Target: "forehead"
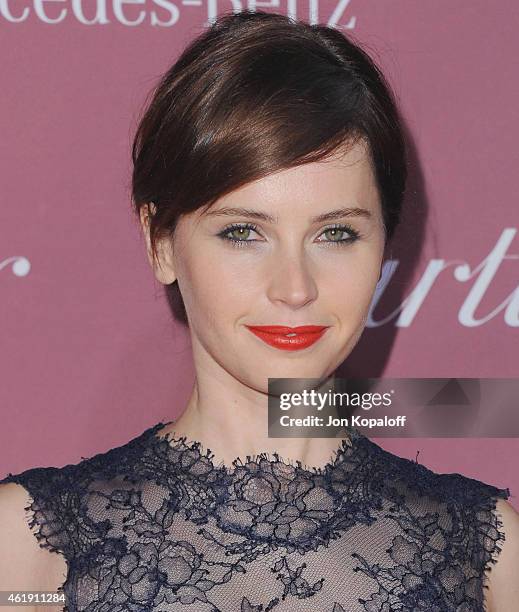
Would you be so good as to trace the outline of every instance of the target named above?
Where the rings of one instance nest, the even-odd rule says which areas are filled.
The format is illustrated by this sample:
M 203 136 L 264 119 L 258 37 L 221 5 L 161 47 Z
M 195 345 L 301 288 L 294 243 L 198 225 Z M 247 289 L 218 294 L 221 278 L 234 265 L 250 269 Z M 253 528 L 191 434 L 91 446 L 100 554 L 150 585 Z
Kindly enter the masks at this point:
M 332 207 L 345 206 L 356 206 L 376 210 L 378 202 L 378 195 L 368 147 L 365 141 L 359 139 L 356 143 L 340 150 L 324 160 L 304 164 L 291 168 L 275 172 L 245 185 L 222 197 L 210 207 L 206 214 L 210 216 L 223 208 L 253 206 L 255 210 L 267 212 L 278 219 L 288 215 L 315 215 L 320 211 L 328 210 Z

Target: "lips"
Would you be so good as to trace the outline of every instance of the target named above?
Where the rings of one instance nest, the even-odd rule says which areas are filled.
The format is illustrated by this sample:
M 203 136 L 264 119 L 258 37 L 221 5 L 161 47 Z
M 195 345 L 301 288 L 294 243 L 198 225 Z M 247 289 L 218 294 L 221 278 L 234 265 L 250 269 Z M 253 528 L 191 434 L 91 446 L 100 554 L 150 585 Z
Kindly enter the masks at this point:
M 280 326 L 246 326 L 249 330 L 266 343 L 277 348 L 284 350 L 297 350 L 309 347 L 322 337 L 328 326 L 305 325 L 296 327 Z
M 265 333 L 279 334 L 298 333 L 316 333 L 321 331 L 327 328 L 327 326 L 306 325 L 304 326 L 295 327 L 281 326 L 246 326 L 250 329 L 254 329 L 259 330 Z

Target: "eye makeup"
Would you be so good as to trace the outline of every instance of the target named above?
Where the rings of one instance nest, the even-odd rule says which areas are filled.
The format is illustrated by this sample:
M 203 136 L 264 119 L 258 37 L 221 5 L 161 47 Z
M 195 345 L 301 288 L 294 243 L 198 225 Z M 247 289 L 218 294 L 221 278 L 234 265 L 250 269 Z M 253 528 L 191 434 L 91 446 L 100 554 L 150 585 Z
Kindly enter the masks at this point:
M 245 237 L 249 236 L 251 231 L 257 232 L 258 225 L 251 223 L 244 223 L 242 224 L 232 224 L 224 228 L 224 229 L 216 235 L 223 240 L 228 241 L 233 247 L 243 248 L 249 243 L 261 242 L 255 239 L 251 240 L 229 236 L 234 232 L 239 231 L 249 232 Z M 361 234 L 356 230 L 347 224 L 335 224 L 324 229 L 320 235 L 326 234 L 330 232 L 343 233 L 348 233 L 349 237 L 336 240 L 329 240 L 319 241 L 319 243 L 336 246 L 346 246 L 352 244 L 361 238 Z

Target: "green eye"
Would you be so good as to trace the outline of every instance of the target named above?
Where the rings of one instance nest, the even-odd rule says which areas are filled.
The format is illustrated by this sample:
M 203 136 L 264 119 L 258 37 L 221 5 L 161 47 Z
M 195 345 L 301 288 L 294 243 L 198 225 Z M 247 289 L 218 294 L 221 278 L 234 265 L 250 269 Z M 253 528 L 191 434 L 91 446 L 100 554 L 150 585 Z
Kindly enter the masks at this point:
M 239 247 L 247 246 L 250 243 L 256 242 L 256 239 L 249 239 L 251 231 L 255 231 L 257 226 L 253 224 L 241 224 L 239 225 L 235 224 L 226 228 L 218 234 L 219 237 L 231 243 L 232 246 Z
M 333 228 L 325 230 L 324 234 L 327 234 L 332 237 L 331 241 L 338 242 L 342 241 L 341 240 L 340 238 L 341 234 L 346 233 L 342 230 L 337 228 Z
M 234 229 L 229 232 L 231 235 L 234 234 L 233 238 L 239 240 L 244 239 L 249 237 L 251 229 L 247 227 L 240 227 L 235 229 Z
M 344 246 L 355 242 L 360 237 L 360 233 L 348 225 L 337 225 L 324 230 L 321 235 L 328 234 L 332 238 L 328 240 L 320 240 L 318 241 L 336 246 Z M 346 238 L 342 236 L 346 234 Z

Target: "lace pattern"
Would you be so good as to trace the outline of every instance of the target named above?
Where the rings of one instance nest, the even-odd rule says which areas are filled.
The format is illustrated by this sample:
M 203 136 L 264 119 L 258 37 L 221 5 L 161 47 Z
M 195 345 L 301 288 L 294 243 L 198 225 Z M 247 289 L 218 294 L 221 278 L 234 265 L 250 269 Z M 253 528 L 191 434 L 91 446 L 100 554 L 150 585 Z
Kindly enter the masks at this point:
M 389 453 L 353 428 L 347 429 L 352 443 L 345 440 L 324 468 L 312 468 L 266 453 L 233 462 L 232 467 L 216 465 L 211 451 L 183 437 L 156 436 L 168 423 L 158 423 L 126 444 L 61 468 L 38 466 L 0 481 L 20 483 L 30 494 L 31 526 L 41 546 L 65 556 L 68 569 L 66 580 L 58 590 L 66 594 L 65 612 L 173 611 L 186 612 L 364 612 L 485 612 L 484 590 L 490 565 L 496 562 L 504 535 L 495 507 L 497 498 L 507 499 L 511 492 L 458 474 L 436 474 L 421 464 Z

